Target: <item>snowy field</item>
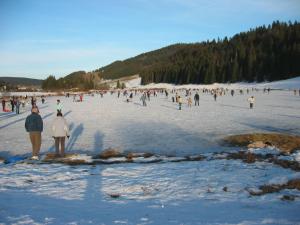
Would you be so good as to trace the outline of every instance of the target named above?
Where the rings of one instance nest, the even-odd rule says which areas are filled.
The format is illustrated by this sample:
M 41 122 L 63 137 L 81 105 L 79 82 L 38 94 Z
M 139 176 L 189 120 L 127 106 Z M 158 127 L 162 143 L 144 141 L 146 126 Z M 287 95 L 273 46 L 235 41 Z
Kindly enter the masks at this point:
M 234 97 L 228 93 L 214 101 L 212 95 L 200 93 L 200 106 L 188 108 L 185 103 L 182 110 L 178 110 L 178 105 L 171 101 L 171 93 L 167 99 L 163 93 L 151 98 L 146 108 L 142 106 L 139 94 L 133 97 L 133 102 L 127 103 L 122 95 L 118 100 L 116 94 L 107 94 L 102 98 L 98 95 L 84 97 L 84 102 L 73 102 L 72 98 L 59 97 L 64 105 L 63 111 L 71 129 L 70 139 L 66 142 L 67 152 L 83 153 L 95 155 L 108 148 L 115 148 L 122 151 L 149 152 L 166 156 L 183 156 L 201 154 L 207 156 L 207 160 L 192 162 L 170 162 L 146 164 L 137 163 L 102 165 L 83 165 L 71 166 L 59 164 L 36 164 L 14 163 L 0 165 L 0 224 L 248 224 L 300 224 L 300 193 L 296 190 L 284 190 L 278 193 L 256 196 L 249 195 L 247 189 L 255 189 L 264 184 L 281 183 L 293 178 L 300 178 L 300 173 L 265 162 L 257 162 L 249 165 L 238 160 L 208 160 L 214 152 L 232 151 L 237 149 L 219 146 L 220 140 L 227 135 L 255 132 L 276 132 L 300 135 L 300 95 L 286 91 L 271 91 L 270 94 L 255 91 L 241 95 L 237 91 Z M 31 109 L 27 105 L 20 115 L 9 113 L 0 113 L 0 156 L 7 158 L 17 155 L 29 156 L 32 148 L 24 128 L 25 119 Z M 44 105 L 38 102 L 45 129 L 42 136 L 41 155 L 54 151 L 53 142 L 50 132 L 50 124 L 55 115 L 55 105 L 57 97 L 48 97 Z M 256 100 L 254 109 L 250 111 L 247 99 L 254 94 Z M 295 195 L 295 201 L 282 201 L 282 195 Z M 110 197 L 117 194 L 117 198 Z

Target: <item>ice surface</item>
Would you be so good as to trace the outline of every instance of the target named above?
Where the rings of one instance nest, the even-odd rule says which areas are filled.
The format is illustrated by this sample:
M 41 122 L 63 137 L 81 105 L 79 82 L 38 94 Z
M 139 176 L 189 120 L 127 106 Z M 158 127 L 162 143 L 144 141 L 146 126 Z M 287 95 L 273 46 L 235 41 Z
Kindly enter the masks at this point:
M 295 96 L 292 91 L 272 91 L 268 94 L 251 90 L 249 94 L 230 96 L 229 93 L 215 101 L 211 95 L 200 93 L 200 107 L 187 108 L 185 96 L 183 108 L 180 112 L 177 105 L 171 101 L 172 93 L 167 99 L 162 93 L 147 102 L 147 108 L 141 105 L 139 94 L 133 97 L 133 102 L 127 103 L 123 96 L 118 99 L 116 95 L 108 93 L 102 98 L 98 96 L 85 96 L 83 102 L 73 102 L 72 98 L 59 97 L 64 105 L 63 111 L 71 129 L 70 139 L 66 141 L 67 152 L 82 153 L 76 159 L 91 161 L 91 157 L 110 147 L 126 152 L 149 152 L 158 154 L 162 162 L 148 164 L 142 162 L 157 161 L 157 157 L 144 158 L 140 157 L 134 159 L 135 163 L 125 163 L 106 165 L 83 165 L 71 166 L 59 164 L 30 164 L 22 163 L 0 164 L 0 223 L 9 224 L 294 224 L 300 224 L 300 195 L 298 190 L 283 190 L 278 193 L 259 196 L 250 196 L 247 190 L 257 190 L 261 184 L 282 184 L 291 179 L 300 178 L 298 172 L 265 162 L 245 163 L 240 160 L 225 160 L 226 154 L 221 154 L 213 160 L 213 153 L 238 150 L 235 148 L 221 147 L 218 142 L 227 135 L 255 132 L 276 132 L 300 135 L 299 113 L 300 105 L 300 96 Z M 0 157 L 10 157 L 16 155 L 30 155 L 31 147 L 28 135 L 23 127 L 31 106 L 27 105 L 19 116 L 9 113 L 0 113 Z M 38 102 L 45 129 L 43 133 L 42 155 L 54 151 L 54 143 L 50 131 L 51 122 L 55 116 L 55 104 L 57 97 L 48 97 L 44 105 Z M 208 157 L 201 161 L 172 162 L 183 160 L 186 155 L 193 157 L 200 154 Z M 253 153 L 278 153 L 276 148 L 250 149 Z M 250 111 L 247 98 L 253 94 L 256 98 L 254 109 Z M 299 151 L 287 156 L 279 156 L 288 160 L 299 160 Z M 281 201 L 283 195 L 295 195 L 295 201 Z M 109 160 L 117 160 L 121 162 L 128 161 L 124 157 Z M 178 92 L 184 97 L 184 92 Z

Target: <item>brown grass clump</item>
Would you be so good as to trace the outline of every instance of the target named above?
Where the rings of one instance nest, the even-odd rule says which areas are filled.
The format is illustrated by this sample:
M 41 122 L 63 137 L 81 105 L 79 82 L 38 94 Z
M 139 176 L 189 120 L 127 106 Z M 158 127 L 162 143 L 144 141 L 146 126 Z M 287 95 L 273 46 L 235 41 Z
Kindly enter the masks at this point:
M 85 160 L 79 159 L 71 159 L 71 157 L 76 156 L 76 154 L 68 153 L 63 157 L 61 157 L 57 155 L 54 153 L 48 153 L 43 160 L 43 162 L 52 163 L 61 163 L 71 165 L 79 165 L 88 164 Z
M 271 184 L 263 185 L 259 187 L 260 191 L 257 192 L 253 191 L 248 191 L 251 195 L 255 196 L 266 195 L 264 194 L 279 192 L 284 189 L 295 189 L 300 190 L 300 179 L 294 179 L 289 181 L 285 184 Z
M 110 148 L 108 149 L 107 149 L 101 152 L 99 156 L 100 159 L 107 159 L 115 157 L 122 157 L 123 155 L 121 151 L 116 149 Z
M 225 138 L 224 141 L 225 144 L 229 144 L 230 146 L 251 147 L 260 147 L 262 148 L 268 146 L 274 146 L 280 150 L 285 153 L 290 153 L 298 149 L 300 149 L 300 137 L 291 135 L 275 133 L 256 133 L 252 134 L 248 134 L 236 135 L 230 136 Z

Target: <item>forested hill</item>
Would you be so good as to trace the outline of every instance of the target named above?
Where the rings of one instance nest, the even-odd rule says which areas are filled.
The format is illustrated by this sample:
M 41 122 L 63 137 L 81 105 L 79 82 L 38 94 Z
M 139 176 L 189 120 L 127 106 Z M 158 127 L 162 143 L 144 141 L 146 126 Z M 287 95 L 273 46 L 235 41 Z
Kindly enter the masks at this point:
M 8 84 L 18 86 L 18 85 L 25 86 L 41 86 L 43 80 L 35 79 L 20 77 L 0 77 L 0 81 Z
M 122 61 L 117 61 L 107 66 L 97 69 L 101 77 L 108 79 L 113 78 L 117 78 L 134 74 L 140 74 L 143 84 L 153 82 L 158 83 L 162 82 L 180 84 L 194 83 L 197 84 L 202 83 L 207 84 L 217 82 L 223 83 L 227 82 L 248 81 L 256 81 L 260 82 L 266 80 L 270 81 L 284 79 L 300 75 L 300 25 L 298 22 L 290 23 L 283 23 L 276 21 L 271 25 L 258 27 L 247 32 L 243 32 L 236 35 L 229 39 L 228 38 L 192 44 L 179 44 L 173 45 L 154 51 L 142 54 L 132 58 Z

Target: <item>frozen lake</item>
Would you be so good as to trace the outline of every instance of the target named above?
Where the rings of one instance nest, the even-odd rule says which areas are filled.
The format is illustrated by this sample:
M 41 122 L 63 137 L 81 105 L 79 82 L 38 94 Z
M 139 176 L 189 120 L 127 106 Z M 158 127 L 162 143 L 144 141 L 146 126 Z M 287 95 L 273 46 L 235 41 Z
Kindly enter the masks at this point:
M 237 160 L 220 159 L 194 162 L 142 164 L 122 164 L 87 166 L 71 166 L 56 164 L 48 164 L 34 165 L 21 163 L 0 165 L 0 224 L 248 224 L 300 224 L 299 208 L 300 204 L 300 195 L 298 190 L 284 190 L 278 193 L 259 196 L 250 196 L 246 190 L 267 183 L 277 183 L 300 177 L 299 172 L 262 162 L 247 164 Z M 73 102 L 72 98 L 59 97 L 64 105 L 63 111 L 71 129 L 71 138 L 66 142 L 68 152 L 86 153 L 94 155 L 110 147 L 125 151 L 146 152 L 179 156 L 203 154 L 209 157 L 212 153 L 232 150 L 219 145 L 219 141 L 227 135 L 254 132 L 276 132 L 300 135 L 300 96 L 296 96 L 290 91 L 272 91 L 268 94 L 254 91 L 243 95 L 236 93 L 234 97 L 230 96 L 229 92 L 215 101 L 211 95 L 200 93 L 200 106 L 187 108 L 185 96 L 182 110 L 178 110 L 178 105 L 171 101 L 172 93 L 167 99 L 162 93 L 147 102 L 148 106 L 143 108 L 139 95 L 133 97 L 133 102 L 127 103 L 123 96 L 118 99 L 116 94 L 107 94 L 102 98 L 98 96 L 85 96 L 83 102 Z M 0 118 L 0 156 L 7 157 L 15 155 L 30 155 L 31 147 L 28 136 L 24 128 L 25 119 L 31 107 L 27 106 L 20 115 L 6 114 L 1 113 Z M 55 105 L 57 97 L 49 97 L 43 106 L 39 101 L 40 113 L 44 120 L 42 154 L 53 151 L 53 140 L 49 131 L 52 120 L 55 116 Z M 247 100 L 253 94 L 257 100 L 251 111 Z M 286 194 L 295 196 L 295 201 L 282 201 L 281 197 Z M 110 194 L 119 194 L 119 198 L 111 198 Z M 229 191 L 224 191 L 225 186 Z
M 85 96 L 83 102 L 73 102 L 72 98 L 60 97 L 64 106 L 63 112 L 71 127 L 71 136 L 67 146 L 68 150 L 74 152 L 85 152 L 91 154 L 95 154 L 110 147 L 126 151 L 139 151 L 156 152 L 175 155 L 181 155 L 217 151 L 222 150 L 217 142 L 227 135 L 254 132 L 276 132 L 294 134 L 300 134 L 300 96 L 294 96 L 292 92 L 284 91 L 274 91 L 269 94 L 265 94 L 261 91 L 242 95 L 237 94 L 233 97 L 229 95 L 218 97 L 216 103 L 211 95 L 200 93 L 200 106 L 188 108 L 184 103 L 182 111 L 178 110 L 178 104 L 171 102 L 171 97 L 167 98 L 160 94 L 156 97 L 152 97 L 147 107 L 143 107 L 139 96 L 134 96 L 133 102 L 127 103 L 122 96 L 119 100 L 116 95 L 107 94 L 102 98 L 96 95 L 95 97 Z M 1 114 L 0 121 L 1 138 L 0 155 L 13 154 L 24 154 L 31 151 L 31 146 L 24 128 L 24 121 L 29 112 L 29 106 L 27 106 L 26 111 L 19 115 L 5 115 Z M 51 121 L 55 116 L 55 106 L 57 97 L 49 97 L 44 105 L 39 102 L 40 113 L 44 120 L 43 144 L 40 152 L 45 153 L 52 149 L 53 141 L 50 132 Z M 250 110 L 247 100 L 252 94 L 256 97 L 256 102 L 253 110 Z

